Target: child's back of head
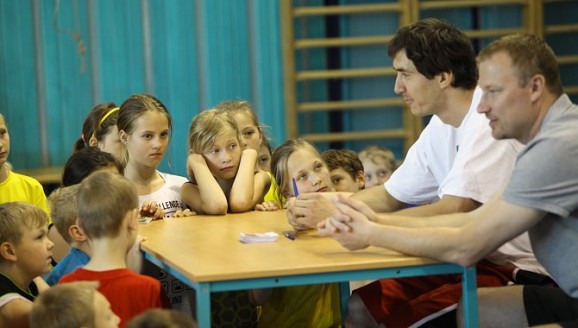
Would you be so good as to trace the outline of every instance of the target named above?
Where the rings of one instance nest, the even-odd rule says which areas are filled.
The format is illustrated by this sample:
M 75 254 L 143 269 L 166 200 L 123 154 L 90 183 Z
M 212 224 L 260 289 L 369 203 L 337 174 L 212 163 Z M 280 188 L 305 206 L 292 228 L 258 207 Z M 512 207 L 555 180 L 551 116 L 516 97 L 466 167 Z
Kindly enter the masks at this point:
M 74 242 L 69 233 L 69 229 L 71 226 L 76 224 L 76 220 L 78 216 L 77 207 L 77 195 L 81 185 L 77 184 L 70 186 L 60 188 L 51 193 L 48 199 L 51 216 L 55 227 L 60 234 L 68 244 Z
M 85 178 L 93 172 L 100 170 L 110 170 L 122 174 L 124 173 L 124 168 L 119 159 L 118 159 L 112 154 L 102 151 L 96 147 L 87 147 L 76 152 L 70 156 L 65 165 L 63 171 L 61 184 L 65 187 L 80 183 Z
M 89 239 L 112 238 L 118 236 L 124 218 L 129 211 L 138 208 L 138 198 L 136 190 L 132 183 L 120 175 L 105 171 L 100 171 L 92 174 L 81 183 L 77 198 L 78 218 L 81 227 L 85 232 Z
M 92 281 L 78 281 L 57 285 L 45 291 L 35 300 L 31 314 L 30 319 L 31 328 L 55 328 L 84 327 L 107 328 L 118 327 L 120 320 L 118 316 L 112 312 L 109 301 L 102 294 L 97 291 L 98 286 L 98 282 Z

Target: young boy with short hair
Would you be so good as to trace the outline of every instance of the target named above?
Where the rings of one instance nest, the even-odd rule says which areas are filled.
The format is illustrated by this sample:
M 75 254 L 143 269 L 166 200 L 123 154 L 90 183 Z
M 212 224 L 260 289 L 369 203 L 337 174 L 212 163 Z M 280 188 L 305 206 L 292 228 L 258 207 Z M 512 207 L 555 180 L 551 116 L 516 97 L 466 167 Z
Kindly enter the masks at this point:
M 60 188 L 54 191 L 48 198 L 49 204 L 54 225 L 59 233 L 71 247 L 69 253 L 54 267 L 52 271 L 45 276 L 45 281 L 51 286 L 55 285 L 60 279 L 64 275 L 72 272 L 79 267 L 86 265 L 90 261 L 91 250 L 86 236 L 76 223 L 78 214 L 76 204 L 78 191 L 81 186 L 77 184 L 67 187 Z
M 363 166 L 357 154 L 353 151 L 345 149 L 330 149 L 323 152 L 321 155 L 329 169 L 331 178 L 335 191 L 344 192 L 356 192 L 365 188 L 365 179 Z
M 8 202 L 0 205 L 0 327 L 28 327 L 29 315 L 32 307 L 32 303 L 40 291 L 49 287 L 38 277 L 50 270 L 53 244 L 48 238 L 47 215 L 42 209 L 25 202 Z
M 60 283 L 76 281 L 95 280 L 100 282 L 99 290 L 111 303 L 112 309 L 121 319 L 120 327 L 124 327 L 131 318 L 151 308 L 162 307 L 167 303 L 161 290 L 160 282 L 153 278 L 135 273 L 127 268 L 126 255 L 137 238 L 139 209 L 137 192 L 132 183 L 122 176 L 104 171 L 100 171 L 92 174 L 81 183 L 77 196 L 78 224 L 87 236 L 92 250 L 92 257 L 86 266 L 79 268 L 72 273 L 61 278 Z
M 117 328 L 121 318 L 112 312 L 110 304 L 106 297 L 97 290 L 98 286 L 98 282 L 92 281 L 83 281 L 58 285 L 43 292 L 34 302 L 30 316 L 30 324 L 31 328 L 57 328 L 80 327 L 109 328 Z
M 372 145 L 366 147 L 358 154 L 363 166 L 365 174 L 365 187 L 368 188 L 378 185 L 383 185 L 388 180 L 397 167 L 395 156 L 391 150 L 380 146 Z

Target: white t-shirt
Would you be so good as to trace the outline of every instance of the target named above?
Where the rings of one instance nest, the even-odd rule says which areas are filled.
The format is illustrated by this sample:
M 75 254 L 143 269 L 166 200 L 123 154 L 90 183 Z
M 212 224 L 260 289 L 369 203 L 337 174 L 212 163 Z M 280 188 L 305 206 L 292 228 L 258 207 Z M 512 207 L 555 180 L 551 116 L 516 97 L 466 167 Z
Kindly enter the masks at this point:
M 422 205 L 435 202 L 445 195 L 449 195 L 472 199 L 481 203 L 487 202 L 509 180 L 514 168 L 517 154 L 524 146 L 515 140 L 496 140 L 492 136 L 488 120 L 484 115 L 477 113 L 477 108 L 482 96 L 482 90 L 478 87 L 474 93 L 471 105 L 460 126 L 456 128 L 441 121 L 437 116 L 433 116 L 419 138 L 412 146 L 402 164 L 384 185 L 385 189 L 396 199 L 408 204 Z M 510 262 L 523 269 L 543 273 L 547 273 L 538 263 L 532 251 L 528 237 L 526 233 L 504 245 L 487 258 L 499 263 Z
M 163 209 L 165 213 L 165 218 L 170 218 L 178 211 L 186 208 L 180 195 L 181 186 L 189 180 L 184 177 L 160 172 L 156 172 L 163 178 L 164 182 L 162 187 L 150 194 L 139 196 L 139 206 L 140 208 L 145 201 L 152 201 L 156 202 L 157 206 Z

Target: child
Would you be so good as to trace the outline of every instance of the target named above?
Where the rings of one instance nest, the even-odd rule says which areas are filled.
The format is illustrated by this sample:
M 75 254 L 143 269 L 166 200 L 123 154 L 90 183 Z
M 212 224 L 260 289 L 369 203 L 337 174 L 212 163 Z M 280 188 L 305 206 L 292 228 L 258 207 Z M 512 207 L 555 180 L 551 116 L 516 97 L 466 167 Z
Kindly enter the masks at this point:
M 19 201 L 24 201 L 34 205 L 49 213 L 45 194 L 42 186 L 38 181 L 31 177 L 12 172 L 6 163 L 10 152 L 10 136 L 8 127 L 3 115 L 0 112 L 0 203 Z
M 324 284 L 320 285 L 313 285 L 276 288 L 269 290 L 261 290 L 256 297 L 259 303 L 263 303 L 261 316 L 259 322 L 259 327 L 337 327 L 341 325 L 341 320 L 338 289 L 336 284 Z M 303 139 L 293 139 L 285 142 L 274 151 L 272 158 L 272 169 L 279 186 L 279 190 L 286 198 L 294 196 L 301 192 L 328 192 L 333 190 L 329 172 L 319 153 L 313 146 Z
M 256 210 L 276 210 L 280 208 L 283 201 L 277 197 L 277 185 L 273 176 L 270 172 L 270 158 L 271 150 L 268 141 L 263 132 L 263 125 L 259 124 L 257 116 L 250 106 L 248 102 L 244 101 L 228 101 L 220 103 L 216 108 L 221 111 L 230 113 L 235 121 L 243 141 L 247 148 L 255 149 L 258 153 L 258 158 L 257 163 L 259 169 L 267 173 L 271 182 L 268 190 L 264 197 L 264 201 L 255 207 Z M 264 146 L 268 148 L 269 152 L 261 150 Z M 269 154 L 268 161 L 266 155 Z M 260 160 L 264 157 L 264 161 Z
M 2 114 L 0 112 L 0 203 L 21 201 L 30 203 L 42 209 L 48 214 L 49 212 L 46 196 L 43 187 L 38 181 L 31 177 L 12 172 L 6 163 L 10 152 L 10 137 L 8 127 Z M 56 231 L 49 226 L 49 239 L 56 244 L 53 250 L 55 261 L 59 261 L 68 251 L 68 246 L 61 236 Z M 48 223 L 52 223 L 49 217 Z
M 194 215 L 195 213 L 187 209 L 180 194 L 181 186 L 188 180 L 183 177 L 161 172 L 156 169 L 163 158 L 169 143 L 172 130 L 172 119 L 165 105 L 159 100 L 151 95 L 137 94 L 131 96 L 121 104 L 117 122 L 121 140 L 126 145 L 125 160 L 125 177 L 136 186 L 142 216 L 158 219 Z M 192 315 L 192 309 L 194 297 L 194 291 L 147 260 L 143 264 L 143 273 L 159 279 L 167 294 L 173 308 Z
M 76 224 L 77 213 L 76 204 L 78 191 L 80 186 L 78 184 L 72 186 L 61 188 L 54 191 L 49 197 L 49 201 L 54 225 L 60 234 L 71 247 L 68 253 L 53 269 L 49 274 L 45 276 L 45 281 L 51 286 L 55 285 L 63 275 L 73 272 L 77 268 L 83 266 L 89 262 L 91 251 L 85 235 Z
M 181 190 L 181 194 L 187 206 L 200 213 L 215 215 L 231 212 L 244 212 L 252 210 L 257 204 L 261 203 L 270 183 L 270 179 L 267 173 L 257 169 L 257 151 L 253 148 L 242 149 L 239 131 L 233 117 L 226 112 L 213 109 L 199 113 L 192 121 L 189 132 L 189 146 L 190 154 L 187 160 L 187 168 L 191 182 L 184 185 Z
M 104 295 L 97 290 L 99 284 L 94 281 L 84 281 L 82 282 L 75 282 L 59 285 L 49 289 L 42 293 L 34 302 L 30 318 L 30 324 L 32 328 L 57 328 L 80 327 L 109 328 L 117 328 L 121 319 L 111 310 L 111 305 Z
M 75 152 L 88 147 L 97 147 L 101 150 L 112 154 L 118 158 L 122 158 L 124 147 L 119 138 L 118 130 L 116 125 L 119 108 L 113 103 L 104 103 L 95 106 L 87 116 L 83 124 L 82 133 L 81 137 L 75 142 L 74 149 Z
M 41 280 L 36 278 L 50 270 L 53 243 L 47 237 L 47 214 L 39 208 L 24 202 L 8 202 L 0 205 L 0 327 L 28 327 L 29 316 L 34 299 L 38 296 L 39 292 L 49 287 Z
M 191 318 L 175 310 L 163 309 L 151 309 L 139 315 L 129 322 L 126 328 L 147 328 L 151 327 L 158 328 L 197 328 L 196 322 Z
M 391 150 L 377 146 L 368 146 L 359 153 L 359 158 L 362 162 L 365 174 L 365 188 L 368 188 L 379 185 L 383 185 L 389 178 L 397 166 L 394 154 Z
M 161 307 L 165 304 L 160 282 L 150 277 L 135 273 L 127 268 L 126 261 L 127 253 L 136 240 L 138 229 L 138 197 L 135 188 L 132 183 L 120 175 L 105 171 L 100 171 L 92 174 L 81 183 L 77 196 L 78 224 L 89 240 L 92 252 L 92 256 L 88 264 L 61 278 L 60 283 L 78 281 L 95 280 L 100 282 L 99 291 L 110 301 L 113 310 L 121 319 L 120 327 L 124 327 L 131 318 L 150 308 Z
M 357 154 L 353 151 L 344 149 L 340 150 L 334 149 L 329 149 L 322 153 L 322 158 L 327 165 L 330 171 L 331 180 L 336 191 L 351 192 L 356 192 L 364 188 L 365 182 L 363 166 Z
M 108 170 L 115 173 L 124 174 L 124 168 L 118 158 L 107 152 L 102 151 L 98 148 L 94 147 L 88 147 L 80 150 L 71 155 L 64 166 L 62 175 L 61 184 L 64 187 L 74 185 L 79 183 L 91 173 L 98 170 Z
M 258 164 L 261 169 L 267 172 L 271 172 L 271 161 L 272 151 L 269 140 L 264 136 L 261 144 L 258 151 Z
M 144 213 L 149 212 L 148 216 L 154 215 L 153 219 L 169 218 L 175 216 L 188 216 L 194 214 L 184 206 L 180 193 L 181 186 L 188 180 L 183 177 L 160 172 L 157 168 L 163 158 L 169 143 L 172 130 L 172 119 L 167 109 L 161 101 L 151 95 L 137 94 L 131 96 L 121 104 L 117 122 L 121 142 L 126 145 L 125 160 L 125 175 L 136 187 L 139 198 L 139 206 Z M 158 207 L 163 211 L 157 211 Z

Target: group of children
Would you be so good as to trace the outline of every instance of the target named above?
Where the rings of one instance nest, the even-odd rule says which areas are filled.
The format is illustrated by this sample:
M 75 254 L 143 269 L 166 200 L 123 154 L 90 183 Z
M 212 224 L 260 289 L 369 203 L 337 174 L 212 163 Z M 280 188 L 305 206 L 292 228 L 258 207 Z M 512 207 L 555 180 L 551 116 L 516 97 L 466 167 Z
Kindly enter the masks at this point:
M 9 132 L 4 117 L 0 115 L 0 326 L 64 327 L 90 325 L 97 327 L 139 327 L 137 322 L 146 322 L 160 316 L 179 318 L 178 314 L 151 309 L 173 308 L 190 320 L 194 307 L 194 292 L 181 282 L 143 260 L 138 248 L 142 238 L 138 236 L 138 223 L 172 217 L 186 217 L 198 214 L 214 215 L 255 210 L 276 210 L 284 207 L 286 202 L 300 193 L 341 191 L 354 192 L 367 187 L 384 183 L 395 168 L 396 162 L 390 150 L 370 146 L 358 154 L 349 150 L 328 150 L 320 154 L 313 145 L 302 139 L 288 140 L 273 151 L 255 113 L 246 101 L 224 102 L 195 116 L 190 125 L 188 141 L 187 177 L 160 172 L 158 168 L 168 147 L 173 129 L 171 116 L 162 102 L 151 95 L 138 94 L 129 97 L 118 107 L 112 103 L 97 105 L 86 118 L 81 136 L 74 145 L 74 152 L 64 167 L 61 186 L 47 200 L 38 181 L 12 172 L 6 164 L 10 148 Z M 213 318 L 213 326 L 260 327 L 299 325 L 338 326 L 341 322 L 336 286 L 331 284 L 216 294 L 212 300 L 212 307 L 230 307 L 239 314 L 229 322 L 218 322 L 219 318 Z M 50 241 L 49 234 L 57 232 L 66 243 Z M 191 326 L 193 321 L 184 320 L 184 324 Z M 52 258 L 58 263 L 51 269 Z

